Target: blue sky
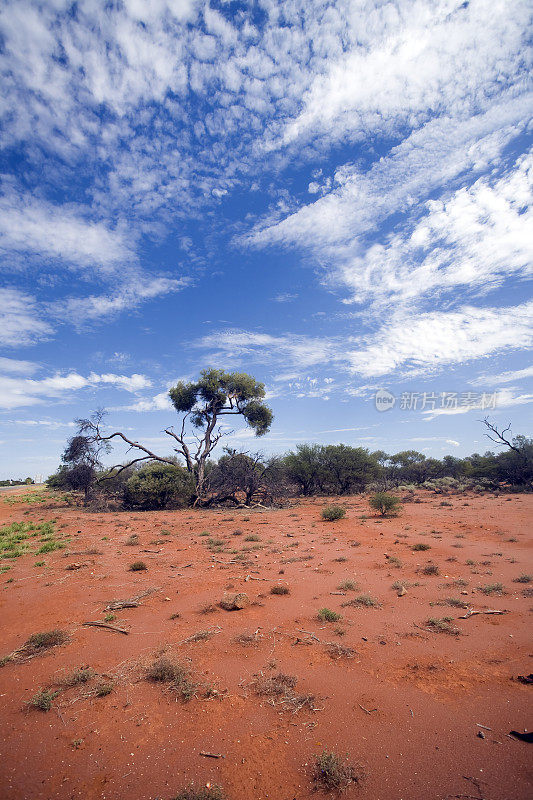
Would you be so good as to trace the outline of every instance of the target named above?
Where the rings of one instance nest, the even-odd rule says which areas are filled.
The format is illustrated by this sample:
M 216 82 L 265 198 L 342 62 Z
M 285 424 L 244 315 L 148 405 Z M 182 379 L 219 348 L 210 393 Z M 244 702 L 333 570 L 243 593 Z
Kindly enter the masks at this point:
M 531 200 L 531 6 L 526 0 L 390 0 L 258 0 L 254 2 L 167 0 L 4 2 L 0 11 L 1 129 L 0 243 L 2 278 L 0 289 L 0 471 L 3 477 L 48 474 L 55 469 L 74 418 L 106 406 L 110 427 L 121 428 L 165 455 L 171 451 L 161 431 L 174 419 L 166 395 L 169 385 L 212 365 L 248 371 L 264 382 L 276 417 L 270 434 L 256 442 L 240 427 L 227 440 L 246 449 L 281 453 L 300 441 L 345 442 L 393 452 L 411 447 L 436 456 L 487 450 L 478 420 L 488 413 L 498 425 L 512 421 L 514 433 L 530 433 L 532 391 L 530 285 L 533 246 Z M 395 395 L 394 408 L 377 412 L 374 396 L 381 388 Z

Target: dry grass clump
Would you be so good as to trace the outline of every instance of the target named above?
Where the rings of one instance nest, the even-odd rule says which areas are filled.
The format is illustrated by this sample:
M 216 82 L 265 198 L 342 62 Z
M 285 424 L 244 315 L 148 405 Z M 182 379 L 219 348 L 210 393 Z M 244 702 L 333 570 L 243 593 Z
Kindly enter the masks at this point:
M 504 589 L 503 584 L 499 583 L 495 583 L 491 584 L 487 584 L 478 588 L 483 594 L 488 595 L 494 595 L 492 594 L 501 595 L 504 593 Z
M 21 647 L 0 659 L 0 668 L 10 662 L 28 660 L 37 655 L 53 647 L 61 645 L 69 641 L 69 637 L 67 633 L 59 629 L 53 629 L 53 630 L 32 634 Z
M 214 786 L 202 787 L 197 789 L 193 786 L 187 789 L 182 790 L 179 794 L 174 797 L 173 800 L 226 800 L 222 790 L 220 786 L 212 785 Z
M 148 667 L 145 673 L 146 680 L 167 685 L 169 689 L 186 702 L 192 699 L 195 695 L 198 686 L 191 679 L 189 669 L 183 665 L 176 662 L 166 657 L 159 657 Z
M 345 791 L 350 785 L 359 783 L 363 777 L 362 770 L 358 767 L 353 766 L 347 763 L 334 753 L 325 750 L 321 755 L 317 757 L 314 765 L 312 777 L 315 789 L 327 793 L 333 792 L 340 793 Z
M 343 591 L 357 591 L 359 587 L 357 583 L 354 580 L 348 579 L 341 582 L 337 587 L 338 590 Z
M 449 617 L 444 617 L 442 618 L 429 618 L 425 623 L 428 628 L 437 633 L 445 633 L 451 635 L 459 635 L 460 631 L 454 624 L 452 626 L 453 618 Z
M 215 634 L 216 630 L 205 629 L 207 630 L 202 630 L 195 633 L 186 638 L 183 643 L 193 643 L 202 641 L 206 641 L 212 638 Z
M 326 651 L 331 658 L 335 660 L 343 658 L 349 659 L 353 658 L 356 654 L 356 650 L 351 647 L 334 642 L 326 642 L 325 647 Z
M 139 544 L 139 538 L 138 534 L 133 533 L 135 534 L 131 534 L 125 542 L 126 547 L 127 546 L 135 546 Z
M 68 688 L 87 683 L 94 677 L 95 673 L 90 667 L 80 667 L 64 677 L 59 682 L 60 685 L 66 688 Z
M 267 697 L 272 705 L 279 705 L 286 710 L 297 712 L 304 708 L 314 709 L 314 696 L 310 694 L 297 694 L 294 690 L 297 683 L 297 677 L 279 672 L 267 677 L 262 674 L 256 675 L 252 685 L 256 694 L 263 697 Z
M 413 545 L 411 549 L 416 552 L 417 551 L 426 551 L 432 548 L 431 547 L 431 546 L 425 543 L 417 543 Z
M 521 575 L 514 579 L 513 580 L 514 583 L 518 583 L 525 584 L 529 583 L 533 581 L 533 576 L 528 574 L 521 574 Z
M 234 637 L 234 641 L 242 646 L 257 646 L 262 639 L 264 638 L 262 634 L 259 633 L 259 630 L 254 631 L 256 632 L 250 633 L 244 632 Z
M 270 594 L 275 595 L 286 595 L 290 594 L 290 588 L 284 585 L 274 585 L 276 586 L 272 586 L 270 590 Z
M 101 698 L 109 695 L 113 691 L 114 687 L 113 683 L 109 682 L 104 682 L 97 685 L 94 689 L 94 695 Z
M 129 571 L 143 571 L 147 570 L 147 566 L 145 562 L 140 560 L 134 562 L 128 567 Z
M 418 571 L 425 575 L 429 576 L 434 575 L 439 575 L 439 569 L 438 565 L 434 564 L 427 564 L 422 568 Z
M 377 608 L 381 607 L 379 601 L 368 594 L 364 593 L 342 604 L 343 607 L 358 607 Z

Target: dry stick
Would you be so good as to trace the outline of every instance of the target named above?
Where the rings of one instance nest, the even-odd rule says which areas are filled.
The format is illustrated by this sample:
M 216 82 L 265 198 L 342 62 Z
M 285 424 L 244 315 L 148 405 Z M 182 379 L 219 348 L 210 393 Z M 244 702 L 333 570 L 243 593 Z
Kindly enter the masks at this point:
M 84 626 L 89 626 L 102 628 L 110 630 L 121 633 L 125 635 L 129 635 L 130 631 L 114 626 L 108 624 L 103 622 L 95 621 L 88 621 L 81 624 Z
M 377 710 L 377 708 L 375 708 L 371 710 L 369 710 L 365 708 L 360 704 L 358 702 L 359 707 L 366 713 L 370 715 L 372 712 Z
M 221 754 L 214 753 L 202 751 L 201 750 L 200 755 L 205 757 L 217 759 L 221 758 L 225 758 L 225 756 Z
M 483 610 L 478 610 L 468 609 L 467 613 L 463 616 L 459 616 L 458 619 L 467 619 L 472 616 L 482 614 L 494 614 L 499 615 L 507 612 L 504 610 L 497 610 L 493 609 Z
M 488 731 L 492 731 L 492 728 L 491 728 L 479 723 L 476 723 L 477 726 Z

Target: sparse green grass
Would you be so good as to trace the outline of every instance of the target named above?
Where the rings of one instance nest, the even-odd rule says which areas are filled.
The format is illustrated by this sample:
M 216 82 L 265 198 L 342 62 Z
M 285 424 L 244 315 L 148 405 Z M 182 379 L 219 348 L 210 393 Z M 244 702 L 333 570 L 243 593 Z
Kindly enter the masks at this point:
M 320 621 L 329 622 L 335 622 L 339 621 L 342 617 L 342 615 L 328 608 L 322 608 L 318 610 L 317 616 Z
M 46 689 L 40 689 L 27 703 L 27 707 L 35 708 L 43 712 L 47 712 L 51 709 L 53 700 L 59 693 L 58 691 L 52 692 Z
M 45 553 L 64 548 L 65 544 L 55 538 L 54 526 L 53 522 L 43 522 L 38 524 L 33 522 L 13 522 L 0 528 L 0 559 L 12 559 L 20 557 L 29 552 L 30 540 L 38 537 L 42 545 L 33 552 L 37 554 Z
M 325 750 L 322 754 L 317 757 L 313 768 L 312 779 L 315 789 L 327 793 L 334 792 L 338 794 L 344 791 L 352 784 L 356 784 L 360 782 L 363 776 L 361 770 L 349 764 L 334 753 Z
M 489 596 L 494 594 L 498 595 L 502 595 L 504 592 L 504 588 L 502 583 L 494 583 L 492 584 L 487 584 L 478 588 L 482 593 Z
M 245 537 L 244 541 L 249 542 L 257 542 L 261 541 L 260 536 L 256 534 L 250 534 L 246 536 Z
M 344 507 L 336 505 L 330 505 L 323 508 L 321 512 L 321 516 L 324 521 L 336 521 L 345 517 L 346 513 L 346 509 Z

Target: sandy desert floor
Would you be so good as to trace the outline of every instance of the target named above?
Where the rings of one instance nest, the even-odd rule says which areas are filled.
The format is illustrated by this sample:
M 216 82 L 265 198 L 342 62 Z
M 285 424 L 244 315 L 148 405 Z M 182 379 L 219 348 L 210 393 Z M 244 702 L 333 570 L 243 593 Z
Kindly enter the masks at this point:
M 532 672 L 531 615 L 533 601 L 530 524 L 532 495 L 437 496 L 420 491 L 397 518 L 381 520 L 371 513 L 366 496 L 343 498 L 347 517 L 331 524 L 320 520 L 325 498 L 306 500 L 284 510 L 212 510 L 133 513 L 90 513 L 61 504 L 33 502 L 26 489 L 0 496 L 0 524 L 54 522 L 45 539 L 64 547 L 40 554 L 41 532 L 22 541 L 28 552 L 18 558 L 0 560 L 0 608 L 0 656 L 16 653 L 1 669 L 0 796 L 7 799 L 168 800 L 189 784 L 219 783 L 229 800 L 308 800 L 319 797 L 310 779 L 315 758 L 326 749 L 346 758 L 365 776 L 347 789 L 345 797 L 372 800 L 475 798 L 482 800 L 523 800 L 532 795 L 531 745 L 507 734 L 533 728 L 532 688 L 517 679 Z M 167 685 L 146 680 L 146 670 L 161 655 L 185 666 L 196 689 L 188 703 Z M 20 649 L 29 636 L 57 628 L 69 635 L 65 643 L 36 654 Z M 247 593 L 250 603 L 240 610 L 227 611 L 217 605 L 226 593 Z M 53 693 L 52 706 L 46 713 L 27 704 L 43 688 Z M 278 675 L 290 676 L 280 694 L 259 694 L 275 686 Z M 322 621 L 316 614 L 324 607 L 342 616 L 337 622 Z M 139 606 L 112 610 L 105 607 L 136 596 Z M 103 620 L 129 634 L 82 624 Z M 467 615 L 468 609 L 506 611 L 500 615 Z M 129 571 L 130 564 L 145 561 L 147 570 Z M 113 688 L 106 696 L 97 696 L 103 683 Z M 270 594 L 278 586 L 288 587 L 289 594 Z

